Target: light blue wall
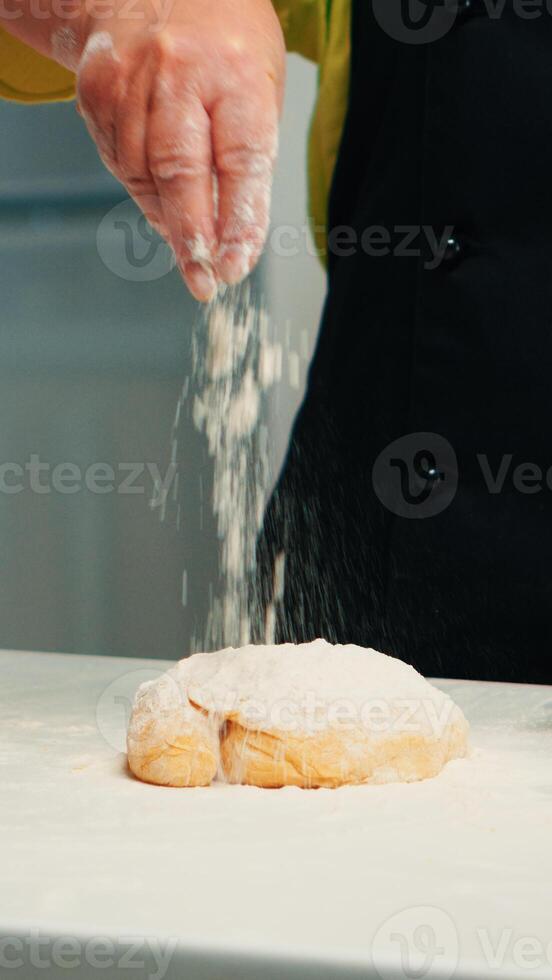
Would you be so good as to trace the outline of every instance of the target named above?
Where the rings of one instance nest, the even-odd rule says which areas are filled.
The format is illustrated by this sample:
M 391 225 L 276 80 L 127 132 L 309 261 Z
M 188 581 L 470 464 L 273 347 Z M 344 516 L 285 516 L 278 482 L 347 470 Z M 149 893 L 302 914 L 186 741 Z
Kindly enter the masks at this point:
M 34 453 L 51 468 L 64 461 L 80 467 L 82 474 L 93 463 L 155 462 L 163 474 L 169 462 L 171 425 L 181 384 L 189 369 L 189 328 L 198 311 L 175 271 L 152 281 L 128 281 L 129 267 L 122 245 L 123 231 L 105 216 L 126 194 L 101 165 L 73 105 L 26 108 L 1 103 L 0 108 L 0 467 L 6 484 L 19 482 L 1 466 L 8 463 L 24 467 Z M 177 533 L 173 511 L 164 525 L 149 505 L 152 481 L 141 478 L 142 494 L 63 492 L 36 493 L 29 485 L 30 475 L 24 471 L 23 491 L 11 494 L 0 488 L 0 647 L 178 658 L 187 651 L 191 632 L 204 615 L 208 585 L 217 568 L 214 538 L 197 539 L 198 501 L 192 492 L 183 504 L 182 531 Z M 196 476 L 204 462 L 201 447 L 184 433 L 178 461 L 186 474 Z M 186 608 L 181 605 L 182 568 L 188 568 L 190 599 Z M 103 219 L 100 249 L 95 241 Z
M 210 584 L 216 582 L 218 546 L 208 507 L 210 469 L 201 440 L 185 419 L 179 430 L 181 528 L 176 528 L 176 506 L 170 506 L 165 524 L 149 505 L 151 482 L 142 478 L 143 494 L 33 492 L 26 472 L 21 493 L 5 493 L 1 486 L 2 466 L 8 462 L 24 467 L 34 453 L 52 468 L 63 461 L 79 466 L 82 473 L 93 463 L 154 462 L 164 474 L 170 459 L 170 431 L 179 392 L 190 367 L 189 330 L 198 310 L 175 271 L 149 280 L 147 276 L 166 269 L 167 255 L 157 241 L 150 261 L 141 262 L 151 245 L 141 237 L 136 211 L 111 212 L 127 195 L 104 169 L 73 105 L 22 107 L 0 102 L 0 647 L 177 658 L 188 652 L 192 632 L 203 633 Z M 264 285 L 275 336 L 285 345 L 284 378 L 272 395 L 268 421 L 275 477 L 286 447 L 290 424 L 301 397 L 324 291 L 324 276 L 303 235 L 307 220 L 305 144 L 316 81 L 315 69 L 294 56 L 289 59 L 288 89 L 282 127 L 272 215 L 274 228 L 294 223 L 302 232 L 299 254 L 284 257 L 268 246 L 257 280 Z M 187 569 L 188 605 L 182 607 L 182 570 Z M 125 227 L 131 229 L 131 255 L 125 248 Z

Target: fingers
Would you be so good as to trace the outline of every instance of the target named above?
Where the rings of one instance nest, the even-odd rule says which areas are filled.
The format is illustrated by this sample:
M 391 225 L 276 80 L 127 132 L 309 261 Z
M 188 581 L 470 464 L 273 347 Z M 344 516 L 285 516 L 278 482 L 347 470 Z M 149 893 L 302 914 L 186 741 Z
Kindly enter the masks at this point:
M 117 169 L 117 176 L 125 185 L 153 228 L 167 240 L 169 235 L 155 183 L 149 169 L 147 155 L 146 137 L 148 125 L 148 108 L 151 81 L 151 58 L 146 57 L 140 59 L 127 84 L 125 97 L 116 111 L 115 122 Z
M 180 270 L 193 295 L 201 301 L 209 301 L 216 293 L 217 283 L 213 262 L 216 240 L 214 209 L 210 118 L 198 96 L 189 88 L 177 97 L 165 79 L 159 79 L 155 86 L 148 126 L 147 143 L 147 155 L 149 170 L 152 174 L 163 211 L 163 217 Z
M 219 245 L 216 268 L 220 279 L 230 284 L 240 281 L 255 265 L 262 250 L 268 230 L 272 177 L 277 148 L 277 109 L 273 86 L 267 81 L 265 86 L 256 86 L 254 96 L 243 92 L 230 94 L 222 98 L 215 106 L 212 113 L 213 149 L 219 189 L 217 232 Z
M 104 163 L 114 175 L 126 188 L 143 212 L 150 224 L 164 237 L 168 237 L 154 181 L 148 171 L 145 140 L 151 68 L 148 57 L 123 65 L 110 44 L 97 42 L 98 35 L 92 35 L 83 55 L 78 77 L 78 89 L 79 107 Z
M 208 301 L 216 294 L 217 282 L 236 283 L 249 273 L 260 255 L 268 230 L 270 195 L 277 140 L 277 104 L 274 82 L 267 76 L 249 87 L 226 78 L 208 80 L 209 97 L 202 93 L 202 71 L 172 59 L 170 50 L 135 48 L 120 58 L 108 36 L 92 34 L 84 53 L 78 73 L 78 104 L 106 165 L 127 188 L 155 229 L 170 243 L 187 286 L 198 300 Z

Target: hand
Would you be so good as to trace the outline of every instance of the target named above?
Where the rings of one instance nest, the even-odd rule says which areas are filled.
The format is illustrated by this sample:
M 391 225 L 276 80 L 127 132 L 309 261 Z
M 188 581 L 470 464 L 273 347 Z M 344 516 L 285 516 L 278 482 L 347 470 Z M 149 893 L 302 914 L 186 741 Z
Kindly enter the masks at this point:
M 268 227 L 272 174 L 277 148 L 278 118 L 282 103 L 285 71 L 285 50 L 281 29 L 270 0 L 173 0 L 161 27 L 158 22 L 159 5 L 146 0 L 138 11 L 134 2 L 130 20 L 128 0 L 115 0 L 115 12 L 107 19 L 85 14 L 80 33 L 84 45 L 77 72 L 79 108 L 106 164 L 142 208 L 148 220 L 172 246 L 182 274 L 193 295 L 204 302 L 212 298 L 219 282 L 237 283 L 253 268 L 263 247 Z

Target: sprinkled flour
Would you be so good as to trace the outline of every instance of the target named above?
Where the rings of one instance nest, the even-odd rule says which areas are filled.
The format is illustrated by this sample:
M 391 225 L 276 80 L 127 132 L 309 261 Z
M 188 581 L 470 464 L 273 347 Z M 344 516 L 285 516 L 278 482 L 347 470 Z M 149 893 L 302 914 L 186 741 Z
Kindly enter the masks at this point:
M 263 518 L 270 480 L 268 434 L 263 419 L 264 398 L 268 388 L 280 379 L 282 368 L 282 348 L 271 341 L 267 314 L 247 282 L 220 292 L 194 325 L 192 340 L 192 376 L 186 380 L 177 408 L 173 428 L 171 464 L 176 466 L 178 429 L 184 405 L 191 415 L 195 429 L 205 437 L 208 456 L 213 466 L 212 506 L 219 543 L 220 580 L 211 591 L 206 625 L 192 641 L 192 650 L 211 650 L 248 644 L 252 633 L 251 612 L 257 609 L 253 586 L 255 578 L 256 542 Z M 283 590 L 284 555 L 278 558 L 274 593 L 276 600 Z M 274 611 L 271 607 L 266 614 L 266 642 L 271 643 L 274 627 Z M 189 581 L 185 572 L 185 591 L 187 601 Z M 162 518 L 165 511 L 166 499 L 162 504 Z M 200 527 L 204 521 L 200 512 Z
M 224 717 L 231 713 L 238 716 L 242 724 L 247 724 L 248 716 L 254 725 L 265 724 L 270 729 L 274 727 L 297 726 L 304 732 L 313 732 L 327 727 L 370 726 L 373 737 L 389 735 L 390 726 L 409 732 L 425 732 L 440 735 L 457 710 L 452 700 L 432 685 L 412 667 L 393 657 L 353 645 L 333 645 L 321 638 L 306 644 L 252 645 L 193 656 L 180 662 L 168 672 L 177 689 L 186 692 L 191 701 L 211 713 Z
M 108 30 L 104 31 L 98 31 L 89 35 L 81 56 L 79 66 L 80 70 L 88 60 L 102 53 L 111 55 L 114 61 L 120 61 L 119 57 L 116 51 L 113 39 Z
M 65 67 L 72 71 L 76 71 L 79 63 L 78 40 L 76 32 L 68 27 L 61 27 L 54 31 L 50 37 L 52 58 L 57 61 Z

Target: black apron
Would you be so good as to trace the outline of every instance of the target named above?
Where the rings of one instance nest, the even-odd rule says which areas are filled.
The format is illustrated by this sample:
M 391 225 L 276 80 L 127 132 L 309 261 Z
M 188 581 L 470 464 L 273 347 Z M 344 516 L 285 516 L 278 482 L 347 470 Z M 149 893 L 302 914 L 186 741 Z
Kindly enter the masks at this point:
M 552 683 L 552 17 L 545 10 L 536 19 L 521 19 L 508 3 L 499 17 L 490 17 L 482 3 L 467 0 L 442 38 L 417 45 L 392 38 L 379 22 L 369 0 L 354 0 L 349 109 L 330 200 L 329 292 L 304 403 L 296 420 L 284 469 L 266 515 L 259 551 L 264 603 L 271 600 L 271 570 L 276 553 L 286 552 L 285 589 L 278 608 L 278 641 L 307 641 L 317 637 L 374 647 L 406 660 L 426 675 Z M 439 256 L 432 242 L 444 242 Z

